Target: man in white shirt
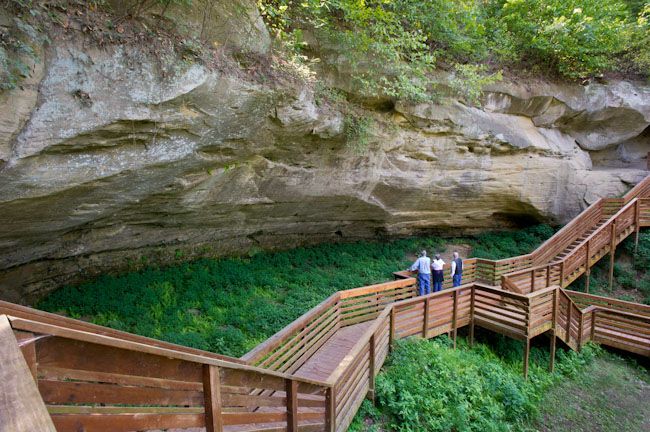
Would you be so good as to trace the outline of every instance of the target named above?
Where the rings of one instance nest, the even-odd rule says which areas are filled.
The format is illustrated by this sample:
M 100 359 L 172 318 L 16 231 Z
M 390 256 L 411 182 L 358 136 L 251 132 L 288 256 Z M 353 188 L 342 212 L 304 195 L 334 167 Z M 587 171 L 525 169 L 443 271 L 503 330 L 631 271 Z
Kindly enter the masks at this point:
M 439 254 L 436 254 L 434 259 L 431 264 L 433 271 L 433 287 L 434 287 L 433 291 L 436 292 L 442 290 L 442 286 L 444 277 L 443 270 L 445 263 L 441 258 Z
M 430 283 L 431 269 L 431 260 L 426 256 L 427 254 L 425 250 L 421 250 L 421 255 L 410 268 L 411 271 L 419 271 L 417 276 L 419 295 L 430 294 L 431 287 Z
M 458 252 L 453 252 L 453 259 L 451 263 L 451 273 L 453 284 L 453 288 L 461 285 L 462 274 L 463 268 L 463 262 L 460 258 Z

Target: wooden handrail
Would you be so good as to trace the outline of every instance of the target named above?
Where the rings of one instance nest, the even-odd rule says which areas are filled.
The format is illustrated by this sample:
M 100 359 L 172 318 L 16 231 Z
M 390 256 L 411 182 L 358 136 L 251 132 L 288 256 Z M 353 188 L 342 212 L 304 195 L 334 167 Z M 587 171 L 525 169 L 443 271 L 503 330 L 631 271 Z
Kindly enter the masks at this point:
M 187 361 L 237 370 L 253 372 L 284 379 L 291 379 L 308 384 L 319 386 L 324 386 L 328 383 L 298 377 L 249 365 L 221 360 L 203 356 L 150 345 L 144 343 L 129 341 L 113 337 L 77 330 L 17 317 L 7 316 L 13 328 L 26 331 L 51 335 L 116 348 L 134 351 L 142 353 L 163 356 L 167 358 Z
M 244 365 L 249 364 L 238 358 L 231 357 L 167 342 L 118 330 L 63 316 L 3 301 L 0 300 L 0 313 L 9 316 L 47 323 L 54 325 L 65 326 L 69 328 L 130 341 L 186 353 L 194 354 L 211 358 Z
M 241 360 L 247 364 L 256 362 L 267 353 L 280 346 L 285 338 L 297 331 L 319 313 L 335 305 L 340 299 L 340 292 L 336 292 L 285 327 L 241 357 Z
M 606 223 L 605 223 L 591 234 L 577 246 L 573 249 L 574 250 L 562 259 L 565 261 L 570 257 L 575 254 L 578 250 L 584 246 L 590 241 L 598 234 L 605 229 L 610 228 L 611 230 L 611 225 L 626 211 L 635 205 L 636 199 L 633 199 L 624 206 L 617 212 L 608 219 Z
M 592 213 L 602 210 L 602 205 L 605 199 L 601 198 L 593 203 L 576 217 L 543 243 L 530 254 L 536 259 L 546 251 L 546 249 L 553 247 L 557 244 L 557 240 L 566 234 L 578 225 L 587 217 Z
M 642 181 L 638 183 L 629 191 L 624 195 L 623 199 L 627 202 L 635 198 L 639 198 L 642 194 L 646 195 L 650 194 L 650 177 L 646 176 Z

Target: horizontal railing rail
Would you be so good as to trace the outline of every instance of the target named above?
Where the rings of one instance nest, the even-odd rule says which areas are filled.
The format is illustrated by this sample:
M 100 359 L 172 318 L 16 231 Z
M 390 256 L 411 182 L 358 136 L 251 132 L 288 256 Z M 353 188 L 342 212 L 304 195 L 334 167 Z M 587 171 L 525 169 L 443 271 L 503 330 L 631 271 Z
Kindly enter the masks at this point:
M 289 430 L 297 430 L 299 424 L 311 424 L 315 430 L 324 430 L 327 413 L 326 400 L 332 389 L 325 383 L 224 360 L 205 355 L 153 345 L 146 342 L 131 340 L 53 324 L 40 320 L 4 315 L 9 320 L 46 407 L 57 431 L 100 430 L 123 431 L 157 429 L 206 427 L 209 432 L 232 426 L 277 424 Z

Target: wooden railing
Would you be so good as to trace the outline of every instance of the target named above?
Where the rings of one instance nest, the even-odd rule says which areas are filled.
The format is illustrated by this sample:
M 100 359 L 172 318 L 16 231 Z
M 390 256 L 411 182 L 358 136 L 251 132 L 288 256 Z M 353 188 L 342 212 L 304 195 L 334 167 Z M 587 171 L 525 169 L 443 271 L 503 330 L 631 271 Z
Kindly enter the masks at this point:
M 301 367 L 313 354 L 320 347 L 340 328 L 359 323 L 374 320 L 388 304 L 416 296 L 417 294 L 414 278 L 406 278 L 391 282 L 337 292 L 245 355 L 241 359 L 248 363 L 273 370 L 291 373 Z
M 297 431 L 299 425 L 309 425 L 314 430 L 324 430 L 327 414 L 327 400 L 332 390 L 326 384 L 241 364 L 236 359 L 226 360 L 215 358 L 209 353 L 173 349 L 86 330 L 75 328 L 84 324 L 71 320 L 63 320 L 56 325 L 47 322 L 49 317 L 34 313 L 30 318 L 0 314 L 0 318 L 8 321 L 16 337 L 13 342 L 20 347 L 30 373 L 29 378 L 37 387 L 56 431 L 126 431 L 173 428 L 205 428 L 209 431 L 221 431 L 225 428 L 275 425 L 284 429 Z
M 565 256 L 557 261 L 533 267 L 504 275 L 501 282 L 504 288 L 521 293 L 533 292 L 537 289 L 557 284 L 563 287 L 567 286 L 584 273 L 588 273 L 590 268 L 605 255 L 610 254 L 613 258 L 613 252 L 618 244 L 628 236 L 638 230 L 641 202 L 636 198 L 631 200 L 608 219 L 577 245 Z
M 241 359 L 250 364 L 276 371 L 292 373 L 303 365 L 317 349 L 321 347 L 341 326 L 341 321 L 339 305 L 339 293 L 337 292 L 299 318 L 245 355 Z
M 650 305 L 648 305 L 632 302 L 600 296 L 569 290 L 564 290 L 567 294 L 581 309 L 585 309 L 591 306 L 601 307 L 599 308 L 614 310 L 639 315 L 650 316 Z
M 591 328 L 591 340 L 599 343 L 605 345 L 646 356 L 650 356 L 650 317 L 646 315 L 637 315 L 616 310 L 593 307 L 589 310 L 585 310 L 585 314 L 591 312 L 592 327 Z
M 206 427 L 208 431 L 237 430 L 308 430 L 343 431 L 347 429 L 359 406 L 367 394 L 373 395 L 375 377 L 385 360 L 393 340 L 414 336 L 429 338 L 449 332 L 455 342 L 458 328 L 469 326 L 471 341 L 476 325 L 525 342 L 523 370 L 527 375 L 530 339 L 549 330 L 575 350 L 590 340 L 644 355 L 650 355 L 650 307 L 562 290 L 555 285 L 523 295 L 480 284 L 469 284 L 425 296 L 412 297 L 413 278 L 393 282 L 337 293 L 297 321 L 287 332 L 281 332 L 263 349 L 251 354 L 261 362 L 282 357 L 300 358 L 305 347 L 296 342 L 308 334 L 325 335 L 329 316 L 336 317 L 339 326 L 346 320 L 351 324 L 372 322 L 326 381 L 315 381 L 222 359 L 174 349 L 118 338 L 119 334 L 103 335 L 75 320 L 64 319 L 57 325 L 46 322 L 54 316 L 42 312 L 22 313 L 22 317 L 8 316 L 31 373 L 57 431 L 96 430 L 122 431 L 173 428 Z M 348 317 L 341 319 L 345 307 L 350 307 Z
M 496 260 L 492 260 L 477 258 L 463 259 L 463 271 L 462 280 L 464 284 L 475 282 L 490 285 L 499 285 L 500 278 L 505 274 L 523 268 L 530 267 L 531 260 L 529 255 L 524 255 L 508 259 Z M 416 277 L 418 273 L 406 270 L 392 273 L 397 278 L 403 278 Z M 447 289 L 452 288 L 452 281 L 448 274 L 445 274 L 445 278 L 443 281 L 443 289 Z
M 532 264 L 535 266 L 546 264 L 565 249 L 585 232 L 599 222 L 603 217 L 603 213 L 604 199 L 599 199 L 547 240 L 534 251 L 531 255 L 533 255 Z

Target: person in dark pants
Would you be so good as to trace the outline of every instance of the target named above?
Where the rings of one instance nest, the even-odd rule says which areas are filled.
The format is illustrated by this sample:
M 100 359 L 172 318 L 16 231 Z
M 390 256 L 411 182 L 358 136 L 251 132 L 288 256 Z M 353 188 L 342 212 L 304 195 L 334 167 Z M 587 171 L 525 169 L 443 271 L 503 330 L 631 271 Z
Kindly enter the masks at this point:
M 442 290 L 443 281 L 444 277 L 443 269 L 445 262 L 441 258 L 439 254 L 436 254 L 434 259 L 431 264 L 433 272 L 433 279 L 434 293 Z
M 451 272 L 453 287 L 460 286 L 462 281 L 463 263 L 462 259 L 459 256 L 459 252 L 453 252 L 453 259 L 451 265 Z
M 417 279 L 418 283 L 419 295 L 423 295 L 430 294 L 431 286 L 431 260 L 426 256 L 427 254 L 425 250 L 422 250 L 420 256 L 410 268 L 411 271 L 418 271 Z

